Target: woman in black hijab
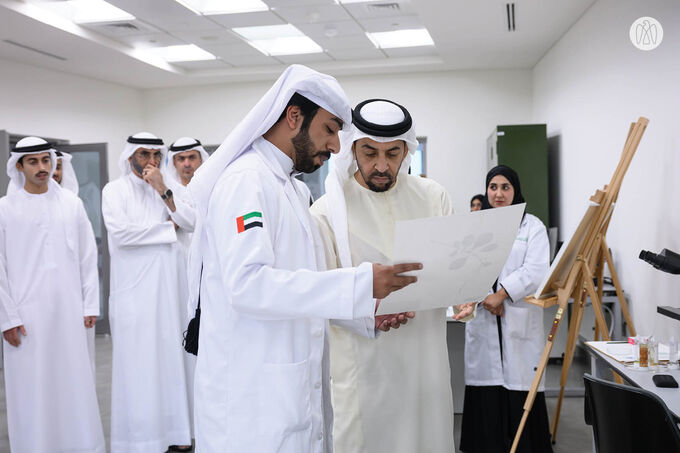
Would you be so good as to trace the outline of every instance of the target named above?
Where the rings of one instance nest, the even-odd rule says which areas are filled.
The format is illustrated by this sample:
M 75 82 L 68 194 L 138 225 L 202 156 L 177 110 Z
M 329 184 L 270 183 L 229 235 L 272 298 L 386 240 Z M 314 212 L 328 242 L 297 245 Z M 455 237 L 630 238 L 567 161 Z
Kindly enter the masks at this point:
M 484 195 L 480 194 L 476 194 L 471 198 L 470 203 L 470 211 L 478 211 L 482 209 Z
M 535 291 L 549 269 L 549 248 L 546 228 L 539 219 L 525 211 L 511 252 L 489 295 L 478 305 L 475 319 L 466 323 L 465 366 L 466 384 L 460 450 L 467 453 L 506 453 L 510 448 L 523 413 L 523 406 L 545 343 L 542 308 L 525 303 L 524 298 Z M 482 209 L 500 208 L 525 202 L 517 173 L 509 167 L 500 165 L 489 171 L 486 178 L 486 189 Z M 518 447 L 518 453 L 552 452 L 544 393 L 541 385 Z

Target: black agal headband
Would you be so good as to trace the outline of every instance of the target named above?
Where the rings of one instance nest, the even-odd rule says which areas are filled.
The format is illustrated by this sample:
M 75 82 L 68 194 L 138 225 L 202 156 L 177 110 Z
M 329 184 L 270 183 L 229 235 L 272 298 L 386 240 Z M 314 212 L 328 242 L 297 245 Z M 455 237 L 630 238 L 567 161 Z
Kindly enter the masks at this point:
M 179 152 L 188 150 L 201 146 L 201 142 L 199 140 L 195 139 L 194 138 L 195 142 L 196 143 L 178 146 L 177 147 L 174 143 L 170 146 L 169 150 L 173 152 Z
M 369 135 L 381 137 L 393 137 L 401 135 L 410 130 L 412 126 L 412 119 L 408 111 L 402 106 L 394 102 L 384 99 L 371 99 L 359 103 L 352 111 L 352 122 L 359 130 Z M 379 101 L 392 104 L 400 108 L 404 115 L 404 120 L 398 123 L 386 125 L 373 123 L 368 119 L 362 116 L 361 112 L 363 107 L 370 103 Z
M 145 145 L 143 144 L 149 145 L 163 146 L 163 140 L 159 138 L 137 138 L 133 136 L 129 136 L 127 140 L 127 143 Z
M 11 151 L 14 153 L 31 153 L 41 151 L 47 151 L 52 149 L 52 145 L 48 143 L 40 144 L 29 146 L 17 147 L 15 146 Z

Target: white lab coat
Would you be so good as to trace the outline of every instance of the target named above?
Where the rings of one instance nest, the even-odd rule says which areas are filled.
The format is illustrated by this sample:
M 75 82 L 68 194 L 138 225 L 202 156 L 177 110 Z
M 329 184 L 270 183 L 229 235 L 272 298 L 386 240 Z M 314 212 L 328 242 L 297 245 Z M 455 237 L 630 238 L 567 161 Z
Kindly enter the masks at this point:
M 171 213 L 156 191 L 134 173 L 129 173 L 105 185 L 102 196 L 102 213 L 107 228 L 111 263 L 111 290 L 109 308 L 113 348 L 111 422 L 111 453 L 143 453 L 166 452 L 168 445 L 187 445 L 191 439 L 184 360 L 181 342 L 186 323 L 182 315 L 187 297 L 186 264 L 171 218 L 182 228 L 187 226 L 187 207 L 179 198 L 175 198 L 176 212 Z
M 245 452 L 319 453 L 332 451 L 332 411 L 329 392 L 328 319 L 361 320 L 351 323 L 366 336 L 374 336 L 374 300 L 372 296 L 372 267 L 369 262 L 353 268 L 316 272 L 325 268 L 322 241 L 308 211 L 309 193 L 303 183 L 291 177 L 292 161 L 265 139 L 260 138 L 226 168 L 212 190 L 202 237 L 201 325 L 195 381 L 195 416 L 197 451 L 201 453 Z M 252 227 L 238 234 L 237 218 L 252 212 L 261 212 L 262 227 Z
M 0 326 L 3 331 L 23 324 L 28 336 L 20 336 L 21 344 L 17 347 L 4 343 L 4 368 L 7 405 L 7 418 L 11 451 L 15 453 L 105 452 L 105 442 L 99 413 L 93 373 L 89 359 L 84 316 L 97 316 L 99 312 L 99 288 L 95 239 L 82 203 L 75 195 L 51 181 L 45 194 L 29 194 L 21 188 L 0 199 Z
M 540 220 L 531 214 L 526 214 L 522 221 L 510 254 L 499 276 L 499 285 L 503 286 L 510 297 L 504 301 L 504 313 L 501 319 L 503 342 L 503 359 L 501 364 L 498 330 L 496 317 L 478 304 L 476 318 L 466 324 L 465 363 L 465 373 L 466 385 L 477 386 L 494 386 L 501 385 L 510 390 L 529 391 L 546 339 L 543 324 L 543 310 L 539 307 L 526 303 L 523 299 L 535 291 L 549 268 L 549 246 L 546 228 Z M 538 391 L 544 390 L 542 380 Z
M 337 453 L 368 453 L 382 451 L 397 453 L 453 452 L 455 448 L 453 434 L 453 407 L 446 337 L 446 309 L 420 311 L 402 330 L 384 334 L 374 341 L 362 338 L 343 328 L 332 326 L 330 338 L 332 393 L 335 418 L 334 447 Z M 352 263 L 357 264 L 366 261 L 392 264 L 396 221 L 452 214 L 451 204 L 445 189 L 433 180 L 401 173 L 390 190 L 378 193 L 362 186 L 352 177 L 345 182 L 343 190 L 346 207 Z M 331 269 L 339 266 L 335 236 L 329 221 L 330 197 L 324 196 L 312 206 L 311 211 L 318 222 L 326 243 L 326 253 Z

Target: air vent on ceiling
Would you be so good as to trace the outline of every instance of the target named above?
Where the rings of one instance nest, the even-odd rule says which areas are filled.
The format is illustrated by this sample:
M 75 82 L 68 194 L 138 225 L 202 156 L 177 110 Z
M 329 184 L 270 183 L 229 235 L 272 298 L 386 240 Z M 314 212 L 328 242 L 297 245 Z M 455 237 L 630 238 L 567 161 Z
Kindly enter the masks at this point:
M 508 31 L 515 31 L 515 3 L 506 3 L 506 7 L 507 23 Z
M 366 10 L 373 13 L 384 14 L 391 14 L 401 12 L 401 8 L 398 2 L 387 2 L 385 3 L 374 3 L 365 5 Z
M 12 45 L 16 46 L 25 50 L 27 50 L 46 56 L 62 61 L 67 61 L 67 58 L 45 51 L 23 44 L 17 42 L 6 38 L 3 42 Z
M 105 24 L 105 28 L 106 27 L 117 30 L 126 31 L 142 31 L 139 27 L 132 23 L 126 22 L 117 22 L 119 23 L 115 23 Z

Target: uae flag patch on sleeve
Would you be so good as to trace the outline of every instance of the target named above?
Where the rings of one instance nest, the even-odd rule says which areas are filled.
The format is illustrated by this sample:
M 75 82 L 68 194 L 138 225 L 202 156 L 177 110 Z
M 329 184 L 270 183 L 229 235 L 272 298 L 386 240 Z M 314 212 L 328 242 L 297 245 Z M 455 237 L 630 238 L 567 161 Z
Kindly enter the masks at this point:
M 251 228 L 258 227 L 263 227 L 262 218 L 262 213 L 257 211 L 253 211 L 242 216 L 236 218 L 237 228 L 239 234 Z

